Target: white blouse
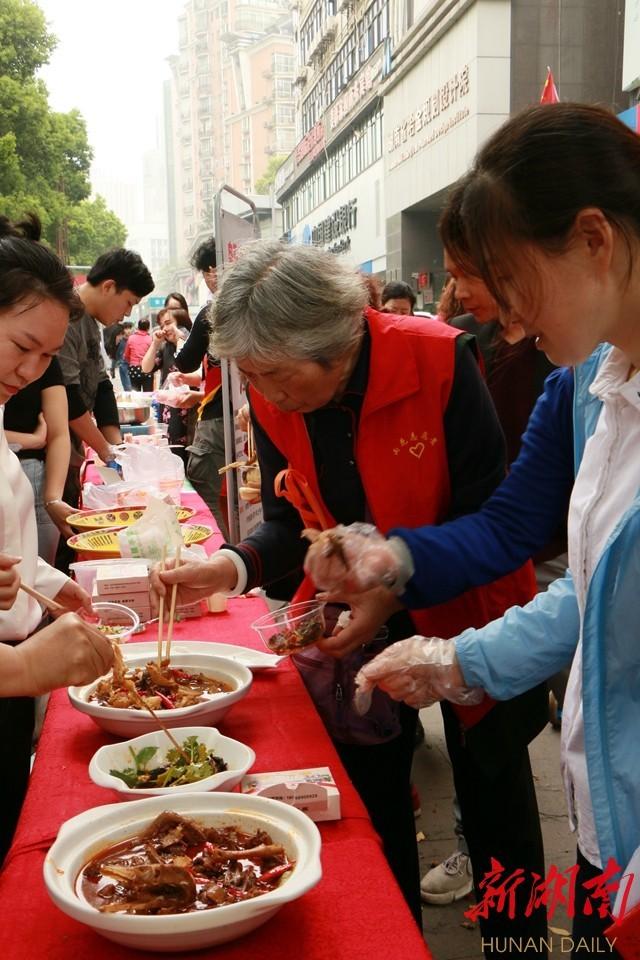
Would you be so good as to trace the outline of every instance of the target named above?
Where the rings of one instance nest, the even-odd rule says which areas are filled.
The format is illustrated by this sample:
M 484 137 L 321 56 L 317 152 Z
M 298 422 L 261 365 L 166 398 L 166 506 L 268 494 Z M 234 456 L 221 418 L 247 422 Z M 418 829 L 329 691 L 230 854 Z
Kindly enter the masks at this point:
M 69 579 L 38 557 L 37 529 L 32 488 L 16 456 L 9 448 L 3 425 L 4 406 L 0 406 L 0 552 L 22 558 L 17 568 L 24 583 L 35 588 L 50 598 L 54 597 Z M 17 642 L 26 638 L 38 627 L 43 613 L 38 602 L 19 590 L 15 603 L 9 610 L 0 610 L 0 642 Z
M 621 517 L 630 506 L 640 486 L 640 372 L 628 380 L 629 362 L 619 349 L 613 348 L 590 388 L 590 392 L 602 400 L 603 405 L 595 432 L 587 442 L 571 498 L 568 526 L 569 564 L 573 577 L 581 618 L 584 614 L 586 596 L 589 582 L 608 539 Z M 600 858 L 590 794 L 585 753 L 582 695 L 582 638 L 580 638 L 571 669 L 565 697 L 562 721 L 561 758 L 571 826 L 577 830 L 578 844 L 585 858 L 595 866 L 601 868 Z

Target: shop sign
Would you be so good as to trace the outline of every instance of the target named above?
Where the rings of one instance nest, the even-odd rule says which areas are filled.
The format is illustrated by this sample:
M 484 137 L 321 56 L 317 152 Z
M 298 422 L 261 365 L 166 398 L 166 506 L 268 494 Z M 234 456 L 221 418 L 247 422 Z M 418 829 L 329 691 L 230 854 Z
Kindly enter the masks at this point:
M 332 133 L 369 94 L 376 84 L 381 74 L 382 56 L 376 62 L 366 65 L 362 69 L 350 84 L 345 92 L 328 111 L 329 126 Z
M 296 165 L 300 164 L 304 161 L 311 161 L 322 152 L 325 146 L 325 136 L 324 125 L 322 121 L 318 121 L 309 131 L 297 145 L 294 152 Z
M 461 71 L 439 86 L 414 110 L 393 128 L 387 139 L 387 153 L 392 154 L 406 144 L 410 144 L 413 139 L 424 132 L 428 136 L 423 135 L 420 146 L 399 158 L 392 168 L 438 137 L 428 137 L 430 127 L 441 121 L 445 122 L 436 129 L 445 134 L 454 124 L 447 122 L 451 119 L 448 112 L 470 93 L 470 73 L 468 64 Z M 468 111 L 457 111 L 458 122 L 468 115 Z
M 357 228 L 357 199 L 354 199 L 342 205 L 330 215 L 315 226 L 311 228 L 311 240 L 314 245 L 323 245 L 338 241 L 333 247 L 329 247 L 330 252 L 340 253 L 350 249 L 351 243 L 350 237 L 346 236 L 350 230 Z

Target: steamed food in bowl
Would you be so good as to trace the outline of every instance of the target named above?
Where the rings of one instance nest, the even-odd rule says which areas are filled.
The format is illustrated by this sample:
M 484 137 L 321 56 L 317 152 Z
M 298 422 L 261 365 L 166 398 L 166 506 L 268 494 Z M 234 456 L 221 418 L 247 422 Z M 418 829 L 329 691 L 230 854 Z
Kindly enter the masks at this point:
M 283 845 L 274 842 L 268 832 L 262 829 L 246 832 L 234 826 L 208 827 L 194 819 L 170 811 L 160 814 L 145 830 L 98 853 L 81 870 L 77 880 L 77 895 L 103 913 L 170 914 L 207 910 L 254 898 L 273 890 L 285 881 L 296 864 L 288 860 Z

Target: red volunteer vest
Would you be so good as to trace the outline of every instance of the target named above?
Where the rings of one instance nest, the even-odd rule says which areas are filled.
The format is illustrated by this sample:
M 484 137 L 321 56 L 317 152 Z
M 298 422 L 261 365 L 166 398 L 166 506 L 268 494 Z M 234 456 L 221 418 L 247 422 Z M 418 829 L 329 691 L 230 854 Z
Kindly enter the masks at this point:
M 371 354 L 368 387 L 363 402 L 355 448 L 356 460 L 373 522 L 383 533 L 400 526 L 413 527 L 445 521 L 450 503 L 449 476 L 443 420 L 451 389 L 455 365 L 455 340 L 461 332 L 430 318 L 389 316 L 367 308 L 365 312 L 371 336 Z M 469 590 L 453 601 L 410 613 L 418 633 L 427 636 L 452 637 L 469 627 L 480 627 L 502 615 L 510 606 L 526 604 L 536 593 L 536 583 L 531 563 L 489 585 Z M 320 492 L 311 443 L 302 414 L 282 412 L 251 388 L 252 412 L 291 467 L 302 473 L 329 517 Z M 467 726 L 478 720 L 488 709 L 483 703 L 479 708 L 465 708 Z

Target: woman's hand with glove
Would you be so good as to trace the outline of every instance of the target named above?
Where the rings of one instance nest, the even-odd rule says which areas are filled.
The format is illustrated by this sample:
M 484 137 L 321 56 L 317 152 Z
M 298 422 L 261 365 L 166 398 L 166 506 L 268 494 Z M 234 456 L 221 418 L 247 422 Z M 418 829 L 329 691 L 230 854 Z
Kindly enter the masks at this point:
M 401 565 L 394 539 L 389 542 L 373 525 L 358 522 L 347 526 L 341 525 L 325 532 L 305 531 L 305 535 L 312 541 L 305 558 L 304 569 L 319 589 L 335 594 L 360 593 L 379 587 L 395 589 Z
M 378 686 L 394 699 L 405 701 L 409 706 L 420 708 L 441 700 L 467 705 L 479 704 L 485 695 L 481 688 L 468 688 L 458 663 L 453 639 L 428 638 L 414 636 L 392 644 L 362 668 L 356 678 L 356 709 L 363 714 L 368 708 L 367 702 L 374 687 Z

